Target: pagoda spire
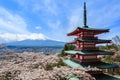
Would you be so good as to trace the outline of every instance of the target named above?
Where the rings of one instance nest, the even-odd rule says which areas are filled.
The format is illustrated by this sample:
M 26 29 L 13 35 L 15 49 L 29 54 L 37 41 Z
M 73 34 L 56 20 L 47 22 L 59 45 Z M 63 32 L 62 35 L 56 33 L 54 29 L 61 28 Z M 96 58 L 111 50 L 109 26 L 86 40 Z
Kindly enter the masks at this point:
M 84 18 L 83 22 L 84 20 L 84 24 L 83 28 L 88 28 L 87 23 L 87 13 L 86 6 L 86 2 L 84 2 Z

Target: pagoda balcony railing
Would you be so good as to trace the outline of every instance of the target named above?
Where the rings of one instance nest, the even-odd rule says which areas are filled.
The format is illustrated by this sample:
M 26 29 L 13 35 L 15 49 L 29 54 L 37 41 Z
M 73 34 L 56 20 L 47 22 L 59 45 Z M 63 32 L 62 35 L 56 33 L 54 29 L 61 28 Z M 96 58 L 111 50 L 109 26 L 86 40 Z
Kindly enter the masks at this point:
M 84 36 L 81 38 L 93 39 L 98 39 L 98 37 L 90 36 Z
M 94 47 L 96 48 L 88 47 L 86 48 L 75 48 L 75 50 L 99 50 L 99 48 Z
M 96 62 L 102 60 L 99 58 L 95 59 L 91 59 L 87 60 L 89 59 L 80 60 L 75 58 L 71 58 L 69 59 L 79 64 L 82 62 Z
M 99 38 L 97 37 L 79 37 L 83 39 L 88 39 L 97 40 Z M 75 38 L 75 40 L 78 40 L 80 38 Z

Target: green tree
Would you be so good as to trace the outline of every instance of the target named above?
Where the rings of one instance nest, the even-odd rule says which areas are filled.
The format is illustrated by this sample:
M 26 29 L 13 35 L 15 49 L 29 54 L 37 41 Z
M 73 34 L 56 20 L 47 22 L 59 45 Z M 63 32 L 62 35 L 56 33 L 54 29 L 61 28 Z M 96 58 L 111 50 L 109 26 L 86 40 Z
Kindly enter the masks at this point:
M 104 56 L 103 59 L 104 61 L 109 63 L 113 63 L 113 58 L 110 56 Z
M 74 50 L 75 49 L 75 45 L 69 44 L 65 44 L 65 45 L 60 55 L 58 56 L 65 56 L 67 55 L 63 52 L 66 50 Z
M 100 50 L 108 50 L 113 49 L 117 51 L 120 49 L 114 44 L 110 44 L 112 45 L 108 45 L 99 47 Z

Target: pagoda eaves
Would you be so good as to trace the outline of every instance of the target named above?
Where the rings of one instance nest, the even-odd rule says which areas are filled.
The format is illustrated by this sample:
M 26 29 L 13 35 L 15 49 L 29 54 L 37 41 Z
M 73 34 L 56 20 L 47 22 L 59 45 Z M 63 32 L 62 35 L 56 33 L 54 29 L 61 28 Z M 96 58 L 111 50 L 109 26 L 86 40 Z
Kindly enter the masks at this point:
M 114 52 L 107 51 L 103 51 L 99 50 L 93 51 L 81 50 L 69 50 L 65 51 L 66 54 L 70 54 L 73 55 L 77 54 L 82 55 L 114 55 Z
M 82 42 L 92 42 L 96 44 L 107 43 L 111 43 L 111 40 L 107 40 L 97 39 L 94 40 L 90 39 L 84 39 L 80 38 L 75 40 L 72 42 L 67 43 L 70 44 L 77 44 L 77 41 Z
M 67 34 L 67 36 L 74 36 L 81 32 L 93 32 L 94 34 L 95 35 L 103 33 L 109 32 L 109 29 L 102 29 L 90 28 L 82 28 L 78 27 L 77 29 L 72 32 Z

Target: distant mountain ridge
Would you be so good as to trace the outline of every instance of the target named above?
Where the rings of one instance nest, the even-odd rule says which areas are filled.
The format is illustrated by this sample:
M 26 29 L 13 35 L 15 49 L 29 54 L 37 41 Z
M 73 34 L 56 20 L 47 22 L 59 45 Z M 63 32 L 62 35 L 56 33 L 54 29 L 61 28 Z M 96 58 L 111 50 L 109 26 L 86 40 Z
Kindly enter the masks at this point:
M 27 46 L 28 48 L 28 46 L 39 47 L 46 47 L 44 46 L 50 47 L 48 46 L 57 47 L 55 46 L 59 47 L 63 47 L 65 43 L 66 42 L 62 42 L 53 40 L 22 40 L 24 41 L 20 41 L 10 42 L 5 45 L 8 46 L 23 46 L 23 47 Z

